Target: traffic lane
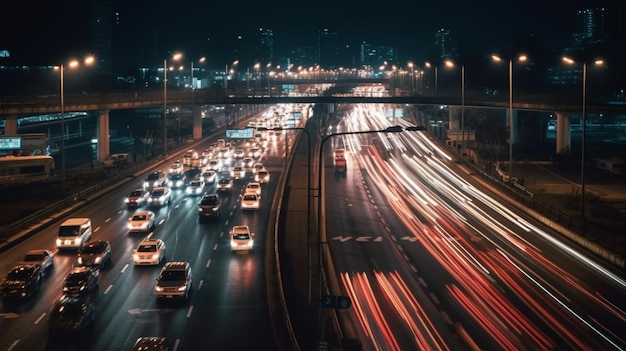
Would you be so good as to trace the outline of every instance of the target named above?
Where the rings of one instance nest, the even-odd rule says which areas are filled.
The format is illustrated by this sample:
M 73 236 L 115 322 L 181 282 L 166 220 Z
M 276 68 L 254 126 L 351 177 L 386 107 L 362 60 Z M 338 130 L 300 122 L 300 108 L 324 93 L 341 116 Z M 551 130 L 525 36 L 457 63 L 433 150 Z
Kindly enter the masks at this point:
M 354 301 L 350 311 L 361 335 L 360 339 L 364 344 L 364 349 L 414 349 L 424 347 L 416 338 L 432 346 L 445 345 L 454 349 L 462 349 L 446 320 L 438 317 L 444 315 L 432 299 L 432 292 L 422 285 L 414 277 L 416 273 L 415 263 L 407 261 L 403 252 L 399 251 L 391 234 L 406 232 L 395 218 L 395 213 L 389 210 L 384 200 L 387 195 L 379 192 L 376 188 L 367 186 L 361 177 L 358 167 L 351 167 L 346 176 L 347 181 L 326 180 L 326 189 L 327 240 L 330 244 L 335 266 L 345 290 Z M 326 172 L 326 176 L 332 178 L 334 174 Z

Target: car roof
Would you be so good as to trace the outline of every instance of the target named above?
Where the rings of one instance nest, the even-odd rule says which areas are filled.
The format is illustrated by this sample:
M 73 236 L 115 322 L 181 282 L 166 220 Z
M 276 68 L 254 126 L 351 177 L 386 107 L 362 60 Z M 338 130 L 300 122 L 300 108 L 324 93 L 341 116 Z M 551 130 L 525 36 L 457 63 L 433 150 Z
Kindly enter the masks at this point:
M 133 213 L 133 216 L 138 215 L 148 215 L 152 212 L 151 211 L 143 210 L 141 211 L 137 211 Z
M 108 244 L 108 241 L 104 240 L 94 240 L 86 242 L 83 245 L 83 247 L 91 247 Z
M 189 267 L 189 263 L 187 262 L 179 261 L 176 261 L 172 262 L 168 262 L 165 264 L 163 269 L 166 270 L 184 270 Z
M 70 274 L 75 274 L 85 273 L 92 270 L 94 268 L 83 266 L 75 266 L 77 267 L 73 267 L 69 273 Z
M 153 192 L 160 191 L 165 191 L 169 188 L 163 187 L 155 187 L 154 189 L 153 187 Z
M 146 238 L 139 242 L 139 245 L 154 245 L 160 242 L 162 242 L 162 240 L 160 239 L 148 238 Z
M 32 250 L 28 250 L 25 255 L 41 255 L 45 252 L 51 253 L 51 251 L 46 249 L 30 249 Z

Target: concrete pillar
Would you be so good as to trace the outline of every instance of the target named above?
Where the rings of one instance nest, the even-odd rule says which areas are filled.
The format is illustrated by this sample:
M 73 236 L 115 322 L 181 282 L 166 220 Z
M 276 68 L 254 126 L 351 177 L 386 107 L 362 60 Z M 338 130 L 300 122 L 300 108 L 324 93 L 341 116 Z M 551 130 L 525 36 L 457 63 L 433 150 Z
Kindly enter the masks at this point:
M 9 116 L 5 117 L 5 135 L 16 135 L 17 133 L 17 116 Z
M 110 135 L 109 120 L 109 114 L 110 110 L 99 110 L 97 135 L 98 135 L 97 145 L 98 155 L 98 161 L 103 161 L 110 156 L 110 140 L 109 133 Z
M 193 131 L 192 135 L 194 140 L 198 140 L 202 138 L 202 120 L 200 110 L 200 106 L 196 105 L 192 106 L 192 111 Z
M 456 111 L 459 110 L 460 112 L 460 107 L 449 105 L 448 108 L 449 113 L 448 130 L 453 131 L 461 131 L 460 114 L 457 120 Z
M 509 128 L 513 128 L 512 131 L 512 143 L 513 145 L 518 144 L 519 140 L 518 125 L 518 111 L 519 110 L 515 109 L 512 110 L 513 114 L 512 119 L 509 115 L 509 109 L 506 109 L 506 124 Z M 510 138 L 510 135 L 507 135 L 507 138 Z M 512 126 L 508 125 L 512 122 Z
M 571 143 L 570 122 L 569 113 L 557 112 L 556 114 L 557 118 L 556 133 L 556 154 L 569 154 L 571 150 Z

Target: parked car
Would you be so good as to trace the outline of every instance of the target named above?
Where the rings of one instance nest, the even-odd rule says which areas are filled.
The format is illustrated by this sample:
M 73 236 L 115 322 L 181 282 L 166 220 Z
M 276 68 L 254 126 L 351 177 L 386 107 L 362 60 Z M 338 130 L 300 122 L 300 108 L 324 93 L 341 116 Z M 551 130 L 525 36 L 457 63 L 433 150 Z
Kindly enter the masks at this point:
M 192 285 L 192 273 L 190 265 L 188 262 L 169 262 L 165 264 L 158 277 L 156 278 L 157 282 L 154 289 L 156 298 L 158 300 L 180 298 L 188 300 Z
M 85 266 L 102 267 L 106 265 L 111 263 L 111 247 L 109 242 L 105 240 L 96 240 L 85 243 L 78 253 L 77 263 L 81 266 Z
M 9 299 L 13 298 L 20 299 L 27 299 L 40 289 L 43 273 L 41 265 L 34 263 L 25 263 L 15 265 L 7 274 L 6 278 L 0 285 L 0 291 L 3 299 Z
M 137 211 L 129 218 L 127 226 L 129 233 L 136 232 L 150 232 L 154 228 L 155 224 L 155 216 L 154 212 L 150 211 Z
M 136 265 L 158 265 L 165 257 L 166 247 L 164 242 L 160 239 L 146 238 L 139 243 L 137 247 L 133 252 L 133 263 Z

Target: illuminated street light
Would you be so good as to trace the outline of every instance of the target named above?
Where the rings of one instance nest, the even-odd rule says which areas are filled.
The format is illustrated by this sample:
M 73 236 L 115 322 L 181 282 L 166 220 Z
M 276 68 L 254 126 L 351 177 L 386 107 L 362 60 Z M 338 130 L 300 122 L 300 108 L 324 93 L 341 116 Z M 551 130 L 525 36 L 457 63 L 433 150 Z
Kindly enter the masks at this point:
M 587 62 L 583 60 L 582 65 L 582 118 L 581 116 L 582 131 L 581 144 L 582 142 L 581 153 L 582 153 L 581 158 L 581 217 L 584 222 L 585 218 L 585 149 L 586 127 L 586 101 L 587 69 Z M 576 64 L 576 61 L 573 59 L 565 56 L 561 59 L 567 64 L 571 65 Z M 602 66 L 605 62 L 601 59 L 596 59 L 592 61 L 593 65 L 598 66 Z
M 318 197 L 317 210 L 318 252 L 318 316 L 319 338 L 320 344 L 324 339 L 324 328 L 322 316 L 322 269 L 324 257 L 322 246 L 322 238 L 325 231 L 321 228 L 325 218 L 322 218 L 322 206 L 324 198 L 322 188 L 323 164 L 323 153 L 325 142 L 334 136 L 364 134 L 389 133 L 398 133 L 408 131 L 426 131 L 425 127 L 421 126 L 407 127 L 407 128 L 397 125 L 380 130 L 359 131 L 332 133 L 326 135 L 321 139 L 318 157 Z
M 514 135 L 513 126 L 513 68 L 513 61 L 511 57 L 509 60 L 509 126 L 509 167 L 508 171 L 509 177 L 508 178 L 509 187 L 512 187 L 513 171 L 513 139 Z M 522 54 L 518 56 L 517 61 L 520 62 L 527 62 L 527 56 Z M 492 59 L 497 62 L 503 61 L 503 59 L 496 55 L 491 55 Z
M 61 143 L 60 147 L 61 151 L 61 159 L 62 167 L 61 171 L 62 173 L 61 177 L 63 191 L 65 191 L 66 177 L 65 145 L 65 128 L 64 107 L 65 103 L 64 99 L 65 91 L 64 83 L 65 80 L 64 75 L 65 69 L 65 65 L 62 63 L 54 69 L 58 69 L 60 73 L 60 99 L 61 121 Z M 93 65 L 95 61 L 95 57 L 90 55 L 90 56 L 85 57 L 84 62 L 85 65 Z M 70 69 L 77 68 L 80 64 L 78 60 L 71 60 L 68 64 Z
M 461 148 L 461 156 L 463 156 L 463 148 L 465 148 L 465 139 L 464 116 L 464 111 L 465 89 L 465 72 L 464 65 L 461 65 L 461 129 L 462 133 Z M 446 67 L 450 68 L 454 68 L 456 64 L 450 60 L 446 60 L 444 63 Z
M 164 144 L 164 157 L 167 157 L 167 74 L 168 68 L 167 63 L 167 59 L 164 59 L 164 76 L 163 80 L 164 96 L 163 119 L 163 130 L 164 136 L 163 140 Z M 172 61 L 179 61 L 182 57 L 182 53 L 176 53 L 172 55 Z

